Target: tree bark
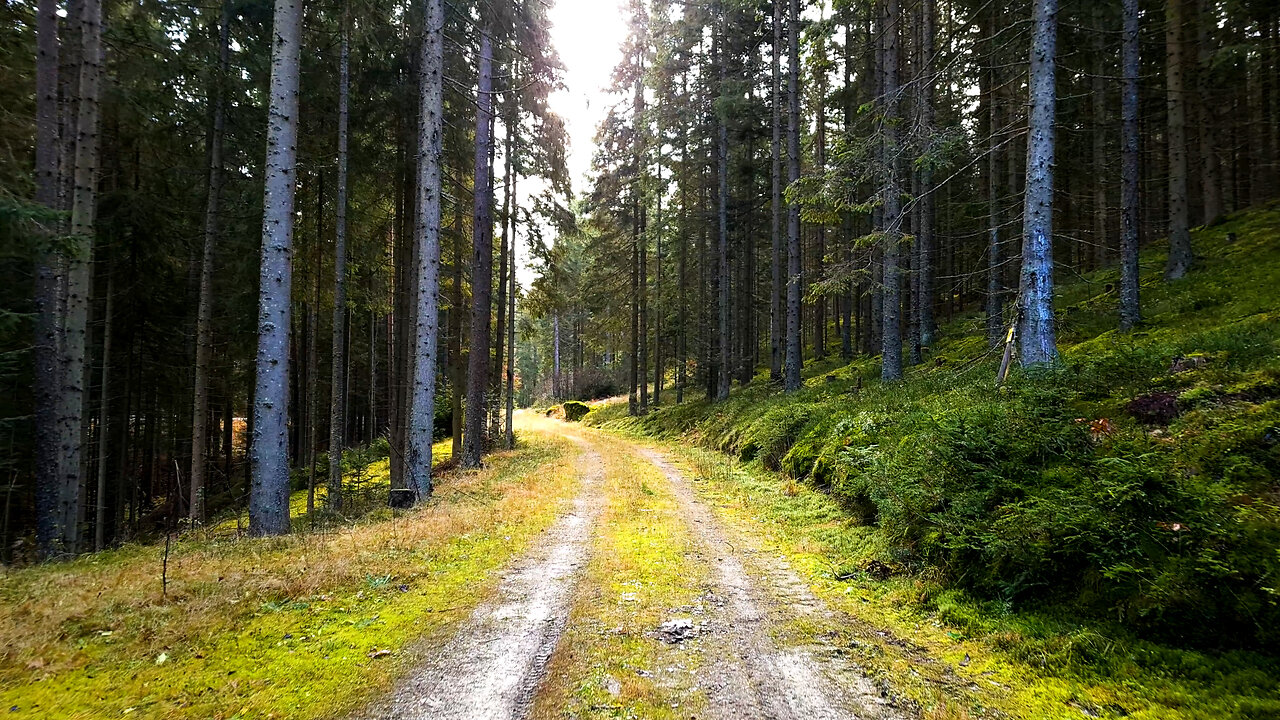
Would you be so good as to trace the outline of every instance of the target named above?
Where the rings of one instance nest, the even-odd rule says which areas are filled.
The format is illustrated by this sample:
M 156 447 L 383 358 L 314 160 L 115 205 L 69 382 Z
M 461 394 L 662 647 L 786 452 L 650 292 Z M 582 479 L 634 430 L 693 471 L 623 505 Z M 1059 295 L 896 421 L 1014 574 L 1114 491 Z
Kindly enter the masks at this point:
M 462 452 L 463 418 L 464 369 L 463 356 L 463 263 L 463 205 L 457 200 L 454 204 L 454 222 L 451 294 L 449 318 L 451 325 L 450 369 L 451 401 L 451 431 L 452 435 L 451 452 L 452 457 L 460 458 Z
M 80 32 L 79 104 L 77 110 L 71 214 L 71 231 L 75 252 L 67 258 L 65 317 L 63 328 L 62 383 L 59 424 L 63 451 L 61 461 L 62 552 L 70 554 L 77 552 L 83 480 L 83 448 L 86 387 L 85 357 L 91 287 L 91 263 L 94 246 L 99 160 L 99 90 L 101 78 L 101 0 L 83 0 L 81 7 Z
M 784 389 L 788 392 L 799 391 L 801 384 L 802 357 L 800 314 L 801 291 L 800 285 L 801 259 L 800 211 L 797 203 L 788 202 L 787 271 L 787 286 L 786 301 L 787 307 L 786 340 L 784 368 Z M 788 18 L 788 181 L 791 185 L 800 179 L 800 143 L 799 30 L 799 0 L 790 0 Z
M 784 210 L 782 194 L 782 117 L 781 60 L 783 37 L 783 4 L 788 0 L 773 0 L 773 39 L 771 57 L 772 94 L 771 187 L 771 279 L 770 310 L 770 382 L 782 382 L 783 354 L 783 336 L 786 325 L 783 307 L 784 288 L 783 249 L 783 220 Z
M 662 180 L 661 151 L 661 140 L 659 140 L 658 157 L 656 168 L 656 186 L 658 190 L 655 196 L 655 221 L 654 225 L 655 259 L 654 296 L 655 309 L 653 323 L 654 381 L 652 399 L 654 407 L 660 407 L 662 386 L 664 379 L 662 349 L 662 271 L 663 249 L 662 199 L 665 192 Z M 657 134 L 660 139 L 663 133 L 659 124 Z
M 289 330 L 291 322 L 292 254 L 299 98 L 298 90 L 301 43 L 302 5 L 296 0 L 275 0 L 264 194 L 264 207 L 259 294 L 258 345 L 256 369 L 250 509 L 250 535 L 280 535 L 289 531 L 289 467 L 287 422 L 289 399 Z
M 1139 125 L 1139 77 L 1140 71 L 1139 0 L 1122 0 L 1123 23 L 1121 68 L 1122 74 L 1121 119 L 1122 126 L 1121 217 L 1120 326 L 1122 330 L 1131 330 L 1141 322 L 1139 295 L 1139 269 L 1138 262 L 1139 240 L 1139 150 L 1140 146 Z
M 220 224 L 219 205 L 223 181 L 222 150 L 225 122 L 224 85 L 229 63 L 229 2 L 223 1 L 219 23 L 219 52 L 218 71 L 211 97 L 213 109 L 210 139 L 207 196 L 198 299 L 193 397 L 189 516 L 192 527 L 203 524 L 205 517 L 206 481 L 206 455 L 209 411 L 208 392 L 212 345 L 213 265 Z
M 471 337 L 467 402 L 465 410 L 465 425 L 461 463 L 464 468 L 479 468 L 485 446 L 485 412 L 489 370 L 493 272 L 492 221 L 492 155 L 490 150 L 493 128 L 493 52 L 489 21 L 486 17 L 480 34 L 478 97 L 476 129 L 472 288 Z
M 681 152 L 680 179 L 678 180 L 681 211 L 677 269 L 679 289 L 678 294 L 679 315 L 678 320 L 676 383 L 676 403 L 683 403 L 687 375 L 688 353 L 687 328 L 688 322 L 687 287 L 688 283 L 687 270 L 688 238 L 689 229 L 688 174 L 690 166 L 687 123 L 682 123 L 680 132 Z M 682 95 L 688 96 L 687 75 L 682 73 Z M 777 289 L 777 267 L 775 262 L 775 294 Z M 775 233 L 775 244 L 778 239 Z
M 346 353 L 347 334 L 346 329 L 347 296 L 346 289 L 347 259 L 346 233 L 347 229 L 349 117 L 349 7 L 344 1 L 341 36 L 339 75 L 337 177 L 335 229 L 334 302 L 332 325 L 332 358 L 330 412 L 329 469 L 326 491 L 326 504 L 330 511 L 341 511 L 343 504 L 342 461 L 346 443 L 347 364 Z
M 94 528 L 95 532 L 94 551 L 100 551 L 105 548 L 106 534 L 106 500 L 108 476 L 108 453 L 107 446 L 110 441 L 110 393 L 114 312 L 114 277 L 112 268 L 109 264 L 106 270 L 107 276 L 103 334 L 102 365 L 100 382 L 99 418 L 97 431 L 98 437 Z
M 502 403 L 503 361 L 506 343 L 505 338 L 508 278 L 508 260 L 511 220 L 513 210 L 512 193 L 512 157 L 514 150 L 513 139 L 518 121 L 513 98 L 507 98 L 512 108 L 504 122 L 504 154 L 503 205 L 501 213 L 502 230 L 500 238 L 496 309 L 495 343 L 490 392 L 492 400 L 489 415 L 489 436 L 495 439 L 499 437 L 501 429 Z M 507 82 L 514 86 L 515 77 L 511 77 Z M 509 72 L 514 76 L 515 71 L 513 67 Z
M 517 234 L 519 209 L 517 205 L 510 219 L 511 232 L 509 261 L 510 269 L 509 277 L 507 339 L 508 351 L 507 355 L 506 378 L 507 391 L 506 402 L 505 442 L 504 447 L 509 450 L 514 449 L 515 441 L 513 421 L 515 398 L 516 325 L 517 265 Z M 511 188 L 514 196 L 517 190 L 518 172 L 512 176 Z
M 1056 92 L 1055 87 L 1058 0 L 1033 0 L 1033 23 L 1029 81 L 1029 118 L 1023 238 L 1018 317 L 1020 360 L 1024 367 L 1054 363 L 1057 357 L 1053 309 L 1052 219 L 1054 182 Z
M 827 133 L 826 120 L 826 97 L 828 89 L 826 62 L 825 34 L 817 37 L 816 54 L 820 58 L 815 97 L 816 101 L 815 113 L 816 117 L 814 172 L 821 178 L 826 168 Z M 826 357 L 827 304 L 829 299 L 824 295 L 818 295 L 814 304 L 814 359 L 821 359 Z M 815 229 L 816 244 L 813 261 L 815 282 L 822 282 L 825 272 L 825 263 L 827 232 L 826 223 L 818 223 Z
M 917 281 L 919 288 L 919 345 L 926 347 L 932 346 L 937 334 L 937 326 L 934 312 L 935 284 L 935 208 L 933 166 L 931 157 L 936 118 L 934 105 L 935 83 L 935 42 L 936 0 L 923 0 L 921 12 L 920 69 L 922 86 L 919 94 L 921 129 L 926 157 L 920 169 L 920 196 L 919 201 L 920 225 L 917 239 L 919 262 Z
M 987 82 L 982 98 L 986 106 L 988 123 L 987 172 L 987 266 L 986 279 L 987 283 L 985 303 L 987 343 L 991 348 L 997 347 L 1004 341 L 1004 294 L 1002 244 L 1000 234 L 1001 215 L 1000 210 L 1000 165 L 1003 131 L 997 93 L 1000 76 L 997 69 L 999 65 L 992 38 L 989 59 L 989 67 L 982 77 Z M 988 31 L 994 39 L 997 23 L 993 12 L 991 26 Z
M 1093 177 L 1093 266 L 1098 269 L 1105 265 L 1109 254 L 1107 184 L 1109 175 L 1106 171 L 1106 115 L 1107 95 L 1105 45 L 1103 31 L 1103 5 L 1096 3 L 1091 7 L 1093 26 L 1093 72 L 1090 80 L 1091 86 Z M 1080 267 L 1086 266 L 1085 259 L 1081 258 Z
M 1169 174 L 1168 198 L 1169 206 L 1169 253 L 1165 271 L 1166 280 L 1176 280 L 1184 276 L 1191 267 L 1193 260 L 1189 230 L 1187 180 L 1186 101 L 1185 91 L 1183 27 L 1185 23 L 1184 4 L 1187 0 L 1168 0 L 1166 7 L 1166 66 L 1167 86 L 1166 103 L 1168 120 L 1167 135 Z
M 883 381 L 896 381 L 902 378 L 901 294 L 900 259 L 901 229 L 900 173 L 899 144 L 897 125 L 899 110 L 898 92 L 899 28 L 901 17 L 898 0 L 886 0 L 886 20 L 883 26 L 885 115 L 883 127 L 886 180 L 882 202 L 884 208 L 882 250 L 884 287 L 882 305 L 882 361 L 881 376 Z
M 630 187 L 632 246 L 631 269 L 631 323 L 628 408 L 630 416 L 638 416 L 643 410 L 640 398 L 640 385 L 644 380 L 644 374 L 641 370 L 641 347 L 644 342 L 641 320 L 640 299 L 643 290 L 640 278 L 641 259 L 640 246 L 644 241 L 641 208 L 643 204 L 641 181 L 641 157 L 640 130 L 643 111 L 643 85 L 642 74 L 638 72 L 634 81 L 632 159 L 634 166 L 634 176 L 631 180 Z M 635 62 L 638 69 L 641 62 L 640 49 L 636 49 Z
M 324 172 L 319 171 L 317 181 L 315 219 L 316 224 L 314 245 L 312 250 L 311 299 L 304 306 L 306 310 L 305 325 L 306 337 L 305 366 L 305 382 L 301 388 L 305 395 L 305 415 L 307 471 L 307 515 L 309 522 L 314 523 L 315 504 L 314 500 L 317 468 L 318 423 L 317 419 L 319 374 L 319 357 L 318 348 L 320 280 L 322 262 L 321 247 L 324 235 L 324 201 L 325 193 Z
M 60 553 L 64 529 L 61 521 L 59 460 L 60 454 L 58 405 L 61 389 L 61 366 L 60 362 L 61 328 L 58 305 L 59 287 L 62 281 L 62 261 L 52 252 L 44 251 L 37 258 L 35 269 L 35 322 L 33 382 L 35 399 L 34 440 L 37 557 L 43 560 Z M 36 201 L 50 210 L 56 210 L 59 204 L 58 17 L 59 3 L 55 0 L 39 0 L 37 8 L 36 111 Z M 49 228 L 47 232 L 52 236 L 57 229 Z
M 1214 90 L 1212 70 L 1213 59 L 1216 53 L 1216 40 L 1213 33 L 1216 29 L 1215 3 L 1210 0 L 1199 0 L 1196 24 L 1198 33 L 1198 65 L 1196 78 L 1200 115 L 1200 130 L 1199 135 L 1204 222 L 1211 223 L 1223 215 L 1222 180 L 1221 164 L 1217 152 L 1217 137 L 1216 94 Z
M 408 454 L 406 466 L 409 487 L 418 502 L 429 498 L 432 492 L 432 447 L 434 426 L 438 328 L 438 306 L 442 175 L 441 168 L 443 122 L 443 40 L 444 13 L 442 0 L 424 0 L 425 30 L 421 46 L 418 178 L 415 208 L 417 215 L 415 240 L 419 247 L 417 268 L 417 319 L 414 343 L 416 359 L 410 408 Z M 488 48 L 487 34 L 482 36 L 482 64 Z M 479 446 L 474 449 L 477 465 L 479 461 Z M 488 185 L 477 184 L 477 193 Z M 477 221 L 477 228 L 488 227 Z M 490 69 L 482 65 L 482 74 Z M 487 361 L 486 353 L 479 358 Z M 484 331 L 487 339 L 487 322 Z
M 728 133 L 726 112 L 722 108 L 717 118 L 716 168 L 717 172 L 717 280 L 718 302 L 719 370 L 717 381 L 715 401 L 728 400 L 731 377 L 730 306 L 730 284 L 728 218 Z M 726 74 L 724 52 L 719 52 L 715 61 L 719 65 L 720 97 L 727 100 L 725 93 Z M 722 36 L 718 42 L 722 48 L 724 40 Z

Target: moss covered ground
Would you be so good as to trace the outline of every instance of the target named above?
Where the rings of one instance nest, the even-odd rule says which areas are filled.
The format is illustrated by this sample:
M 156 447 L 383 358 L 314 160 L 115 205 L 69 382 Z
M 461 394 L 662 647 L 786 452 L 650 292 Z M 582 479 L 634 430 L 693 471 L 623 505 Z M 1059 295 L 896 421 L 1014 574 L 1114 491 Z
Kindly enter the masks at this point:
M 579 485 L 572 448 L 550 434 L 531 433 L 519 452 L 496 454 L 483 472 L 451 472 L 440 481 L 435 498 L 423 508 L 397 513 L 383 507 L 353 522 L 279 538 L 230 540 L 213 532 L 180 535 L 169 552 L 167 588 L 162 588 L 163 545 L 132 545 L 69 562 L 8 572 L 0 585 L 0 705 L 14 718 L 316 718 L 339 717 L 411 668 L 431 638 L 447 632 L 493 590 L 498 570 L 519 553 L 563 511 Z
M 1280 206 L 1239 213 L 1194 234 L 1197 269 L 1176 284 L 1162 280 L 1163 252 L 1156 247 L 1142 255 L 1143 325 L 1130 334 L 1117 331 L 1115 269 L 1060 280 L 1056 301 L 1062 361 L 1057 368 L 1015 375 L 1001 388 L 994 383 L 998 352 L 988 349 L 979 312 L 959 313 L 902 383 L 880 384 L 877 358 L 810 362 L 802 391 L 784 396 L 761 376 L 720 405 L 696 401 L 628 419 L 624 403 L 596 407 L 586 423 L 718 452 L 692 457 L 735 512 L 770 524 L 824 594 L 873 627 L 889 627 L 970 678 L 976 687 L 972 709 L 993 708 L 1019 717 L 1280 717 L 1280 666 L 1274 649 L 1280 637 L 1280 230 Z M 941 713 L 969 712 L 935 702 Z

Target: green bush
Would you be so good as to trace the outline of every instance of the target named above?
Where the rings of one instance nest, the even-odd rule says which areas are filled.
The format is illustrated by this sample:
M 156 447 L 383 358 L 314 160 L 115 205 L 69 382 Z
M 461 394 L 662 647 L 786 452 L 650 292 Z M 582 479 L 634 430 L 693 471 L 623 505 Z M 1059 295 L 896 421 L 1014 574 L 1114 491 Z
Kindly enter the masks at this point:
M 564 403 L 562 407 L 565 420 L 571 422 L 578 422 L 590 412 L 591 408 L 586 403 L 571 400 Z

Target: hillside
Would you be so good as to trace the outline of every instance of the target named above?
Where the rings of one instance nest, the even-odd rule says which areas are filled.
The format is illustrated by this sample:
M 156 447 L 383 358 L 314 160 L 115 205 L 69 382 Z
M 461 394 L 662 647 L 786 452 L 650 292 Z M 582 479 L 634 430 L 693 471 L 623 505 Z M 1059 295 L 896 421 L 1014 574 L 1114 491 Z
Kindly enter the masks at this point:
M 1000 635 L 1015 626 L 1040 623 L 1040 635 L 1053 638 L 1083 627 L 1104 640 L 1075 660 L 1097 670 L 1137 642 L 1218 652 L 1244 648 L 1271 651 L 1280 635 L 1280 553 L 1280 233 L 1280 207 L 1272 203 L 1194 232 L 1197 268 L 1182 282 L 1164 283 L 1162 251 L 1142 254 L 1144 325 L 1128 336 L 1115 330 L 1115 270 L 1091 274 L 1060 284 L 1057 299 L 1061 367 L 1031 375 L 1016 373 L 1003 388 L 994 385 L 998 356 L 986 348 L 978 314 L 960 315 L 901 384 L 881 385 L 876 359 L 811 364 L 803 391 L 785 396 L 760 376 L 721 405 L 699 401 L 659 409 L 642 418 L 627 418 L 625 403 L 598 407 L 585 419 L 588 424 L 693 444 L 736 457 L 731 473 L 745 495 L 764 494 L 757 510 L 821 545 L 832 577 L 897 586 L 897 599 L 972 634 L 1028 650 Z M 834 503 L 800 501 L 798 483 L 816 490 Z

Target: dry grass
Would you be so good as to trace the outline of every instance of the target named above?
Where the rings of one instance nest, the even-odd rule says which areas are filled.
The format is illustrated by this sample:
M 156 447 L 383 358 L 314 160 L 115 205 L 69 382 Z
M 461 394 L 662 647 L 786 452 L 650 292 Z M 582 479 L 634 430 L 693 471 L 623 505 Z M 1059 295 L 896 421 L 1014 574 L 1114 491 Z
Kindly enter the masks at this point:
M 359 701 L 361 693 L 385 686 L 402 665 L 394 659 L 370 662 L 372 649 L 405 650 L 418 636 L 447 627 L 490 592 L 492 574 L 552 522 L 574 492 L 578 480 L 567 445 L 539 430 L 536 420 L 525 429 L 532 438 L 519 453 L 494 455 L 485 471 L 452 473 L 439 484 L 436 497 L 424 508 L 396 515 L 385 509 L 339 530 L 251 540 L 188 539 L 175 543 L 170 555 L 168 594 L 161 587 L 162 546 L 132 546 L 66 563 L 11 572 L 0 585 L 0 706 L 16 708 L 10 717 L 155 717 L 159 718 L 324 717 Z

